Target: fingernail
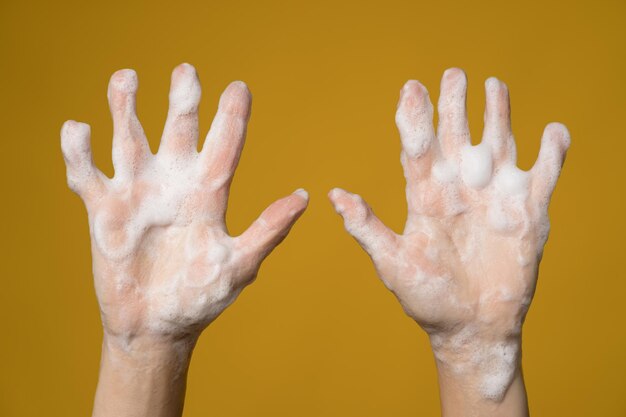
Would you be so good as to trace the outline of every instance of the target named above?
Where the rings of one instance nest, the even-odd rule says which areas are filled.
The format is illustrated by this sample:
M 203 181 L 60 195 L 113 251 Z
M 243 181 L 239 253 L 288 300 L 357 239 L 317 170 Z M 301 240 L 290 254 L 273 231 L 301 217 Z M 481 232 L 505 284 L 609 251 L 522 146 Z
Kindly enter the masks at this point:
M 309 197 L 309 195 L 307 191 L 302 188 L 299 188 L 292 193 L 298 195 L 301 197 L 305 200 L 308 201 Z

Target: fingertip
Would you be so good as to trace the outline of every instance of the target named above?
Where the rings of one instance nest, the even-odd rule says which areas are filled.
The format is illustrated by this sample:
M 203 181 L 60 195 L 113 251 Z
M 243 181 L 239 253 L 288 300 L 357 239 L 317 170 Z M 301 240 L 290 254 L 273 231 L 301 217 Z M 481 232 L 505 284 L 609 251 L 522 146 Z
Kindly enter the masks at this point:
M 568 129 L 563 123 L 557 122 L 551 122 L 546 125 L 542 139 L 542 143 L 551 143 L 557 146 L 561 152 L 566 152 L 569 148 L 571 144 L 571 137 Z
M 343 198 L 349 194 L 347 191 L 339 187 L 335 187 L 330 190 L 327 195 L 330 200 L 333 204 L 338 204 L 339 200 Z
M 307 191 L 306 190 L 302 188 L 299 188 L 292 193 L 293 194 L 298 196 L 306 202 L 308 203 L 309 199 L 309 195 Z
M 61 141 L 62 151 L 68 156 L 76 151 L 87 151 L 89 148 L 90 131 L 91 129 L 89 124 L 84 123 L 73 120 L 66 120 L 61 127 Z
M 251 93 L 246 83 L 242 81 L 233 81 L 225 89 L 220 98 L 219 108 L 226 113 L 231 114 L 240 115 L 246 117 L 250 117 L 250 108 L 252 97 Z
M 570 137 L 568 129 L 563 123 L 553 122 L 546 125 L 541 141 L 541 145 L 537 159 L 531 170 L 533 178 L 533 192 L 535 199 L 545 206 L 547 206 L 559 176 L 565 160 L 566 154 L 570 144 Z
M 111 76 L 109 86 L 114 89 L 121 92 L 127 93 L 131 93 L 136 91 L 138 87 L 138 79 L 136 71 L 132 69 L 121 69 L 114 72 Z
M 76 121 L 71 119 L 65 121 L 62 126 L 61 131 L 61 135 L 66 137 L 71 136 L 86 136 L 90 134 L 90 125 L 82 122 Z
M 405 83 L 401 89 L 401 96 L 405 96 L 406 94 L 410 94 L 418 96 L 423 95 L 427 95 L 428 91 L 422 83 L 417 80 L 409 79 Z
M 485 81 L 485 88 L 487 92 L 493 92 L 497 91 L 501 89 L 508 90 L 506 83 L 505 83 L 496 77 L 494 76 L 489 76 Z
M 510 112 L 509 105 L 509 95 L 508 86 L 502 81 L 497 78 L 492 76 L 485 81 L 486 105 L 486 117 L 488 113 Z
M 114 130 L 116 125 L 121 125 L 121 122 L 126 120 L 134 115 L 135 108 L 136 92 L 138 88 L 138 79 L 135 71 L 131 69 L 122 69 L 113 73 L 110 79 L 107 91 L 107 98 L 109 102 L 109 107 L 114 120 Z
M 329 191 L 327 195 L 328 197 L 331 201 L 337 198 L 338 194 L 345 191 L 340 188 L 336 187 L 334 187 Z
M 173 75 L 181 74 L 185 73 L 192 74 L 197 74 L 195 67 L 191 64 L 187 62 L 183 62 L 175 67 L 173 71 Z
M 91 154 L 90 133 L 91 125 L 73 120 L 66 120 L 61 127 L 61 149 L 64 162 L 65 160 L 67 183 L 70 189 L 82 197 L 85 202 L 95 195 L 102 184 L 101 180 L 96 174 L 100 172 L 94 167 Z
M 172 110 L 177 114 L 185 114 L 198 112 L 197 111 L 201 97 L 201 87 L 198 75 L 194 67 L 187 63 L 182 63 L 173 69 L 171 79 L 171 85 L 169 94 L 170 110 Z
M 172 84 L 176 84 L 176 83 L 186 79 L 190 80 L 190 82 L 196 81 L 199 82 L 198 74 L 194 66 L 190 64 L 185 62 L 178 65 L 172 70 L 171 78 Z
M 445 70 L 441 80 L 440 94 L 439 101 L 439 106 L 451 104 L 464 95 L 467 88 L 467 77 L 464 71 L 459 68 L 453 67 Z
M 463 69 L 456 67 L 452 67 L 447 69 L 446 69 L 443 74 L 442 80 L 445 81 L 455 81 L 466 82 L 467 78 L 465 71 Z
M 334 188 L 329 194 L 329 196 L 337 213 L 351 222 L 359 222 L 365 219 L 369 208 L 366 202 L 360 195 L 346 191 L 340 188 Z
M 462 69 L 458 68 L 449 68 L 443 72 L 441 79 L 441 84 L 438 104 L 441 111 L 446 111 L 451 106 L 456 107 L 465 105 L 465 96 L 467 88 L 467 77 Z
M 495 76 L 489 76 L 485 81 L 485 87 L 487 91 L 497 88 L 499 81 Z
M 245 81 L 241 80 L 233 80 L 229 85 L 229 87 L 240 89 L 247 91 L 249 91 L 248 87 Z
M 231 94 L 239 95 L 244 96 L 251 98 L 251 94 L 250 90 L 248 86 L 244 81 L 240 80 L 237 80 L 230 82 L 225 91 Z
M 404 153 L 412 159 L 418 158 L 424 155 L 428 150 L 435 136 L 433 125 L 433 109 L 427 89 L 418 80 L 408 80 L 405 84 L 402 89 L 395 116 L 395 122 L 399 132 Z
M 409 110 L 424 104 L 427 100 L 428 102 L 429 94 L 426 88 L 419 81 L 415 80 L 408 80 L 403 86 L 400 92 L 400 99 L 398 103 L 398 108 L 403 107 Z M 398 112 L 395 116 L 398 117 Z
M 343 196 L 347 194 L 345 190 L 341 189 L 342 188 L 335 187 L 328 192 L 327 196 L 333 206 L 336 213 L 343 216 L 344 210 L 345 212 L 345 207 L 340 201 Z

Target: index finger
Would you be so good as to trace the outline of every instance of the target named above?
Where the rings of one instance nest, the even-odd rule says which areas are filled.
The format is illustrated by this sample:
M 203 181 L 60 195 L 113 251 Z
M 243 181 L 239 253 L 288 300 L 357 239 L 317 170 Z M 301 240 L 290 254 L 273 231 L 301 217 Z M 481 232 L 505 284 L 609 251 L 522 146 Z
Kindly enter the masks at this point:
M 246 84 L 240 80 L 230 83 L 221 96 L 217 111 L 200 154 L 199 160 L 204 181 L 215 193 L 217 201 L 215 206 L 225 211 L 229 187 L 240 157 L 244 145 L 248 122 L 250 115 L 252 97 Z

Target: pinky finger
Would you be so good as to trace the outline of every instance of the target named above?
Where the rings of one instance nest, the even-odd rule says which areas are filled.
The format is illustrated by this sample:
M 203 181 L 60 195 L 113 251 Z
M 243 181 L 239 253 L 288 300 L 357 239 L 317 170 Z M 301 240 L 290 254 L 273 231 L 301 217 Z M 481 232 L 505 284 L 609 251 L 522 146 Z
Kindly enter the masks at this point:
M 67 180 L 69 188 L 80 196 L 87 204 L 91 201 L 99 199 L 104 193 L 105 185 L 105 176 L 94 166 L 92 158 L 90 142 L 90 126 L 84 123 L 68 120 L 63 125 L 61 129 L 61 147 L 63 156 L 66 166 Z
M 566 156 L 567 151 L 570 145 L 570 135 L 566 126 L 560 123 L 552 122 L 545 127 L 541 142 L 541 146 L 538 157 L 531 170 L 532 186 L 531 194 L 534 200 L 542 206 L 547 207 L 553 192 Z

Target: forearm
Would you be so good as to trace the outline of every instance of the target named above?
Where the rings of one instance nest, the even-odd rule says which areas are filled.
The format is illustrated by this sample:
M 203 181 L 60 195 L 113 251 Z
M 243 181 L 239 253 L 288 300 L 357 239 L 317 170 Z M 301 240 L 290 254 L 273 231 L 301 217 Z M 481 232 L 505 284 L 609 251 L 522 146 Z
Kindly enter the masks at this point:
M 133 416 L 170 417 L 182 415 L 186 383 L 187 372 L 195 339 L 188 339 L 169 341 L 151 338 L 136 338 L 122 343 L 116 338 L 104 335 L 99 379 L 95 399 L 93 413 L 93 417 L 118 417 Z
M 433 347 L 437 367 L 442 413 L 442 417 L 524 417 L 529 415 L 526 393 L 521 366 L 521 341 L 514 340 L 495 344 L 482 342 L 478 343 L 471 342 L 463 348 L 444 346 Z

